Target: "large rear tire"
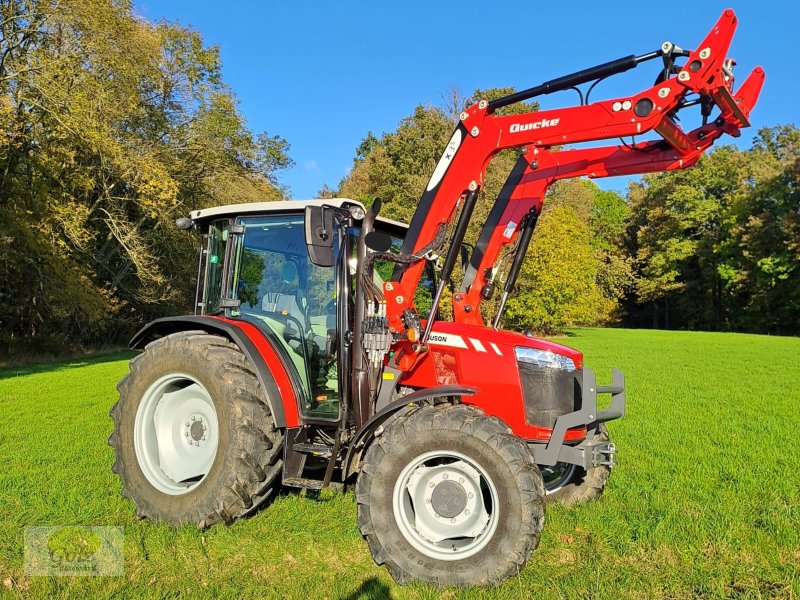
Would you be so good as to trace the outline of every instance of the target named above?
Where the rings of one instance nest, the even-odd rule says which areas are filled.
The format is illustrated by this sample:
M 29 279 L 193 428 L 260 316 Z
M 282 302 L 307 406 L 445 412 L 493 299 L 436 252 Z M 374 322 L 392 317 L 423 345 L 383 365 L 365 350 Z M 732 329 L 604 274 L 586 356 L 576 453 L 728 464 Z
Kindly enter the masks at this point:
M 486 416 L 474 406 L 446 404 L 419 408 L 392 421 L 367 450 L 357 482 L 358 524 L 376 563 L 385 565 L 394 579 L 401 584 L 417 579 L 440 585 L 474 586 L 500 582 L 520 571 L 538 544 L 544 521 L 544 489 L 541 476 L 525 444 L 499 418 Z
M 249 362 L 236 345 L 225 338 L 198 331 L 186 331 L 166 336 L 151 343 L 130 364 L 130 372 L 118 385 L 119 399 L 110 412 L 115 427 L 108 441 L 116 452 L 112 470 L 122 479 L 122 495 L 134 501 L 138 516 L 177 525 L 189 523 L 205 528 L 219 522 L 229 523 L 253 511 L 269 497 L 282 467 L 282 433 L 274 427 L 268 400 Z
M 558 503 L 568 507 L 581 503 L 597 500 L 602 494 L 609 478 L 612 469 L 608 466 L 602 465 L 586 470 L 580 467 L 563 463 L 559 463 L 553 467 L 540 467 L 545 481 L 546 495 L 546 503 Z M 605 426 L 601 423 L 591 441 L 609 441 L 609 435 Z

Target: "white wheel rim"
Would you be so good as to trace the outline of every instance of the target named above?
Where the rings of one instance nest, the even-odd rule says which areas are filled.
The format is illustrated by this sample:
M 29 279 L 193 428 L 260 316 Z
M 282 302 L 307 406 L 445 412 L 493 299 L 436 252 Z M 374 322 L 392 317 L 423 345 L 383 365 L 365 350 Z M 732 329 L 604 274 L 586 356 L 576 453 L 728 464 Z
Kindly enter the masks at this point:
M 403 536 L 414 548 L 429 557 L 442 560 L 461 560 L 474 555 L 484 548 L 494 535 L 499 519 L 499 506 L 497 489 L 485 470 L 476 462 L 460 453 L 451 451 L 433 451 L 418 456 L 405 467 L 396 481 L 393 493 L 393 514 Z
M 576 465 L 565 463 L 558 463 L 553 466 L 540 467 L 541 472 L 545 486 L 546 495 L 552 494 L 566 486 L 572 479 L 576 469 Z
M 194 377 L 181 373 L 174 373 L 159 378 L 145 392 L 137 410 L 134 429 L 134 447 L 139 466 L 148 481 L 161 492 L 170 495 L 180 495 L 188 492 L 206 477 L 216 457 L 219 431 L 217 415 L 213 401 L 209 393 Z

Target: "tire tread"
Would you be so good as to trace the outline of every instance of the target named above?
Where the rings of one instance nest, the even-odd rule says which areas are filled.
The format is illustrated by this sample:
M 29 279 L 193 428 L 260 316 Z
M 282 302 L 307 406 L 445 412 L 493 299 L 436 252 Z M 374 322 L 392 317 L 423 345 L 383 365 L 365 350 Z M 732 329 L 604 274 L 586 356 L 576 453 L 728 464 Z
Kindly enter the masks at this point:
M 122 478 L 121 495 L 134 501 L 138 517 L 170 522 L 176 526 L 191 521 L 202 530 L 220 522 L 228 524 L 254 511 L 270 497 L 276 481 L 282 470 L 282 451 L 283 433 L 274 427 L 269 402 L 256 377 L 251 365 L 236 345 L 226 338 L 201 331 L 183 331 L 151 341 L 130 363 L 130 372 L 117 385 L 120 397 L 108 413 L 114 422 L 114 428 L 107 442 L 115 449 L 115 459 L 111 469 Z M 218 474 L 219 482 L 211 482 L 216 497 L 196 498 L 194 505 L 188 506 L 179 514 L 159 508 L 158 496 L 165 496 L 154 489 L 135 489 L 128 482 L 130 470 L 139 468 L 135 457 L 121 450 L 122 428 L 134 426 L 122 418 L 122 404 L 138 400 L 130 397 L 133 378 L 146 377 L 148 371 L 164 357 L 178 353 L 213 366 L 213 376 L 224 382 L 225 389 L 230 391 L 222 401 L 236 403 L 231 414 L 242 415 L 241 422 L 232 424 L 231 438 L 234 446 L 226 451 L 236 453 L 231 472 Z

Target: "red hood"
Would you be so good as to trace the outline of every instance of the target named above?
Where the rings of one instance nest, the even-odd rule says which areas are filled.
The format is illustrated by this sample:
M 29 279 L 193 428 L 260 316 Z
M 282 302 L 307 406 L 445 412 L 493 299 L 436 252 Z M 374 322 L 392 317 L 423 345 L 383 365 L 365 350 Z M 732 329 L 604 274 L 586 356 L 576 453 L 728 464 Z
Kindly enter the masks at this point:
M 432 328 L 432 335 L 438 332 L 450 335 L 462 336 L 474 346 L 474 340 L 478 340 L 483 346 L 488 346 L 498 354 L 507 352 L 513 357 L 513 348 L 521 346 L 552 352 L 572 359 L 577 369 L 581 369 L 583 356 L 581 352 L 563 345 L 511 331 L 497 330 L 487 327 L 475 325 L 471 325 L 442 321 L 437 321 Z M 435 341 L 431 340 L 431 344 L 435 345 Z

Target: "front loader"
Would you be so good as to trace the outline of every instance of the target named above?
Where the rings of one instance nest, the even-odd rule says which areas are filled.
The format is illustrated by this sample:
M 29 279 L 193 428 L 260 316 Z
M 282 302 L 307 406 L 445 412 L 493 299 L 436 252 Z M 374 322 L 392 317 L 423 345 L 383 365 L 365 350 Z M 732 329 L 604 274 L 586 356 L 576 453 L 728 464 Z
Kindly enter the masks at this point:
M 379 199 L 368 208 L 349 199 L 253 203 L 197 210 L 177 223 L 202 235 L 195 314 L 154 320 L 135 335 L 130 346 L 142 350 L 119 385 L 120 400 L 112 407 L 114 466 L 139 516 L 174 524 L 192 523 L 201 528 L 232 521 L 256 511 L 281 483 L 287 487 L 319 489 L 354 485 L 359 527 L 374 557 L 400 584 L 416 579 L 443 585 L 479 585 L 499 582 L 521 570 L 540 540 L 547 496 L 568 503 L 595 498 L 604 487 L 616 454 L 603 423 L 625 415 L 625 380 L 615 369 L 610 385 L 600 386 L 578 350 L 498 328 L 505 302 L 513 290 L 547 187 L 558 179 L 689 168 L 722 134 L 739 135 L 760 92 L 765 75 L 759 66 L 735 92 L 732 62 L 727 55 L 737 18 L 727 9 L 701 44 L 689 52 L 668 42 L 652 53 L 622 58 L 492 101 L 480 101 L 464 111 L 408 226 L 381 217 Z M 590 103 L 582 94 L 580 106 L 514 115 L 497 113 L 503 106 L 603 79 L 658 58 L 663 64 L 655 85 L 628 97 Z M 524 150 L 466 263 L 463 280 L 452 296 L 454 321 L 441 319 L 440 307 L 459 258 L 488 162 L 498 151 L 513 148 Z M 620 146 L 568 149 L 563 146 L 643 134 L 656 131 L 660 140 Z M 677 112 L 699 104 L 704 124 L 688 134 L 675 123 Z M 484 326 L 479 306 L 502 284 L 501 302 L 492 327 Z M 611 395 L 610 407 L 598 409 L 597 395 Z

